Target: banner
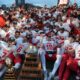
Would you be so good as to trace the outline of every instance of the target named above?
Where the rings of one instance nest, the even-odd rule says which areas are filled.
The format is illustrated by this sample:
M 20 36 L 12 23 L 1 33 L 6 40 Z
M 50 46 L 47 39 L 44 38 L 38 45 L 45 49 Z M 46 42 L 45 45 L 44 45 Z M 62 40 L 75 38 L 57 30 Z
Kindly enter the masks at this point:
M 58 6 L 59 5 L 68 4 L 69 0 L 59 0 Z

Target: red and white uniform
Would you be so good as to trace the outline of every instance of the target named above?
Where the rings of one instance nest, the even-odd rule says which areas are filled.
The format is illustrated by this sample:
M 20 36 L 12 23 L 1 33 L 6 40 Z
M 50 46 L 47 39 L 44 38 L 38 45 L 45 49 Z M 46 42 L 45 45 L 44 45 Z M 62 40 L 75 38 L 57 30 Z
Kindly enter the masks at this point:
M 71 31 L 71 29 L 68 23 L 66 22 L 62 24 L 62 28 L 63 28 L 69 32 Z
M 8 49 L 6 48 L 8 48 L 8 44 L 6 42 L 2 41 L 0 41 L 0 48 Z
M 20 66 L 22 61 L 20 56 L 18 55 L 14 55 L 14 53 L 10 53 L 8 56 L 12 61 L 14 64 L 14 66 L 12 66 L 16 69 L 18 69 Z
M 16 51 L 16 47 L 17 46 L 13 45 L 9 47 L 10 52 L 8 56 L 12 61 L 14 64 L 13 68 L 14 67 L 16 69 L 18 69 L 20 66 L 22 61 L 20 56 L 16 54 L 18 54 Z
M 6 30 L 5 32 L 4 30 L 0 28 L 0 34 L 2 38 L 5 38 L 6 34 Z
M 29 45 L 28 43 L 22 43 L 21 45 L 20 43 L 17 47 L 16 52 L 20 54 L 24 54 L 25 49 L 27 49 Z
M 1 49 L 0 52 L 0 64 L 4 64 L 5 60 L 5 59 L 9 54 L 8 50 L 4 49 Z
M 75 27 L 79 27 L 79 20 L 76 18 L 74 18 L 72 22 L 72 23 Z
M 6 42 L 0 41 L 0 62 L 4 62 L 2 61 L 6 59 L 4 58 L 9 54 L 8 50 L 8 46 Z
M 56 48 L 56 43 L 53 41 L 46 41 L 43 43 L 46 51 L 52 51 L 53 53 L 55 46 Z
M 80 44 L 76 42 L 73 43 L 72 42 L 68 48 L 73 50 L 74 48 L 75 51 L 75 58 L 73 58 L 73 56 L 69 54 L 65 54 L 63 55 L 63 59 L 61 63 L 61 65 L 59 69 L 59 79 L 61 80 L 65 79 L 63 80 L 68 80 L 71 72 L 74 71 L 74 72 L 78 72 L 79 68 L 79 66 L 80 62 L 79 64 L 80 58 Z M 68 64 L 66 66 L 66 69 L 65 70 L 65 64 Z M 65 73 L 64 73 L 64 69 L 65 71 L 66 70 Z M 74 52 L 72 53 L 73 55 L 74 53 Z M 64 75 L 63 77 L 63 73 Z M 74 67 L 74 65 L 75 65 L 75 66 Z M 66 62 L 67 62 L 67 63 L 66 63 Z
M 37 35 L 39 36 L 36 36 L 37 45 L 38 45 L 42 43 L 46 42 L 46 36 L 45 35 L 43 36 Z
M 75 50 L 75 57 L 76 59 L 80 59 L 80 45 L 78 45 Z
M 0 42 L 0 76 L 1 78 L 4 73 L 5 73 L 6 69 L 4 65 L 5 63 L 5 59 L 6 57 L 9 53 L 7 49 L 6 45 L 3 44 L 3 42 Z M 5 46 L 5 47 L 4 48 L 4 46 Z
M 64 39 L 69 37 L 69 32 L 65 31 L 62 33 L 59 31 L 58 32 L 58 36 L 60 36 L 64 38 Z
M 18 46 L 23 43 L 23 39 L 24 38 L 20 37 L 16 39 L 16 46 Z
M 32 44 L 37 44 L 39 42 L 38 38 L 37 40 L 35 35 L 32 39 Z
M 69 44 L 65 47 L 66 49 L 67 50 L 74 50 L 75 52 L 77 45 L 78 47 L 79 43 L 75 42 L 71 43 L 67 43 Z
M 15 33 L 15 31 L 14 27 L 10 27 L 10 28 L 6 34 L 6 38 L 7 36 L 10 37 L 14 37 Z

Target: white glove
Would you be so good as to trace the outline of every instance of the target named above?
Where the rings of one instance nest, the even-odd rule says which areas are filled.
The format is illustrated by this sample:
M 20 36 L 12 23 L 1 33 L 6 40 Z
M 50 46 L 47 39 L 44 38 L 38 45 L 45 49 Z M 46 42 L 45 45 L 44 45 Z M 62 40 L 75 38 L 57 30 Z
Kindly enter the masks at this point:
M 18 69 L 19 68 L 21 64 L 20 63 L 16 63 L 15 66 L 12 66 L 16 69 Z

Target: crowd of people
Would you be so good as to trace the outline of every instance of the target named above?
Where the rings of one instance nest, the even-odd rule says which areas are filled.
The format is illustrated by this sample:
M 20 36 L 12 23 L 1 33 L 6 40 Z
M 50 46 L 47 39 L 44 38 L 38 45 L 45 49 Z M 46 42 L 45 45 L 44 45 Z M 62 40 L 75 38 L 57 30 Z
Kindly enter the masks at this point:
M 8 10 L 0 8 L 0 15 L 4 20 L 5 18 L 5 24 L 4 26 L 0 25 L 0 77 L 2 77 L 5 73 L 7 69 L 7 67 L 5 63 L 10 64 L 10 59 L 13 64 L 13 69 L 18 70 L 22 64 L 24 60 L 26 55 L 30 53 L 35 54 L 37 54 L 40 58 L 41 60 L 44 77 L 44 80 L 51 80 L 51 78 L 55 77 L 56 72 L 58 76 L 58 80 L 69 80 L 69 78 L 71 74 L 72 71 L 77 74 L 75 75 L 75 76 L 77 80 L 80 80 L 80 41 L 80 10 L 77 6 L 75 3 L 74 5 L 66 6 L 56 6 L 49 8 L 46 7 L 46 6 L 42 8 L 38 8 L 34 7 L 34 8 L 31 7 L 26 10 L 24 7 L 25 6 L 15 7 L 9 8 Z M 50 72 L 49 73 L 46 67 L 46 60 L 54 62 L 53 70 Z M 58 69 L 58 74 L 57 72 Z M 77 78 L 76 76 L 77 75 Z

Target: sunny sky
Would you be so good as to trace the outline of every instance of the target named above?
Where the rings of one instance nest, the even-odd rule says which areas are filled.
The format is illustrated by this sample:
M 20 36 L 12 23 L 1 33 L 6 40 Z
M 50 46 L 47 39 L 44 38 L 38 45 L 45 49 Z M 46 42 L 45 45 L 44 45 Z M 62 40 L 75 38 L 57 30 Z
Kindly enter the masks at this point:
M 33 4 L 42 6 L 46 4 L 49 8 L 50 7 L 54 5 L 56 5 L 58 0 L 25 0 L 25 2 L 32 3 Z M 15 0 L 0 0 L 0 5 L 5 4 L 8 6 L 9 6 L 14 3 L 15 3 Z M 80 0 L 76 0 L 76 1 L 80 7 Z M 73 4 L 74 2 L 74 0 L 70 0 L 70 4 Z

